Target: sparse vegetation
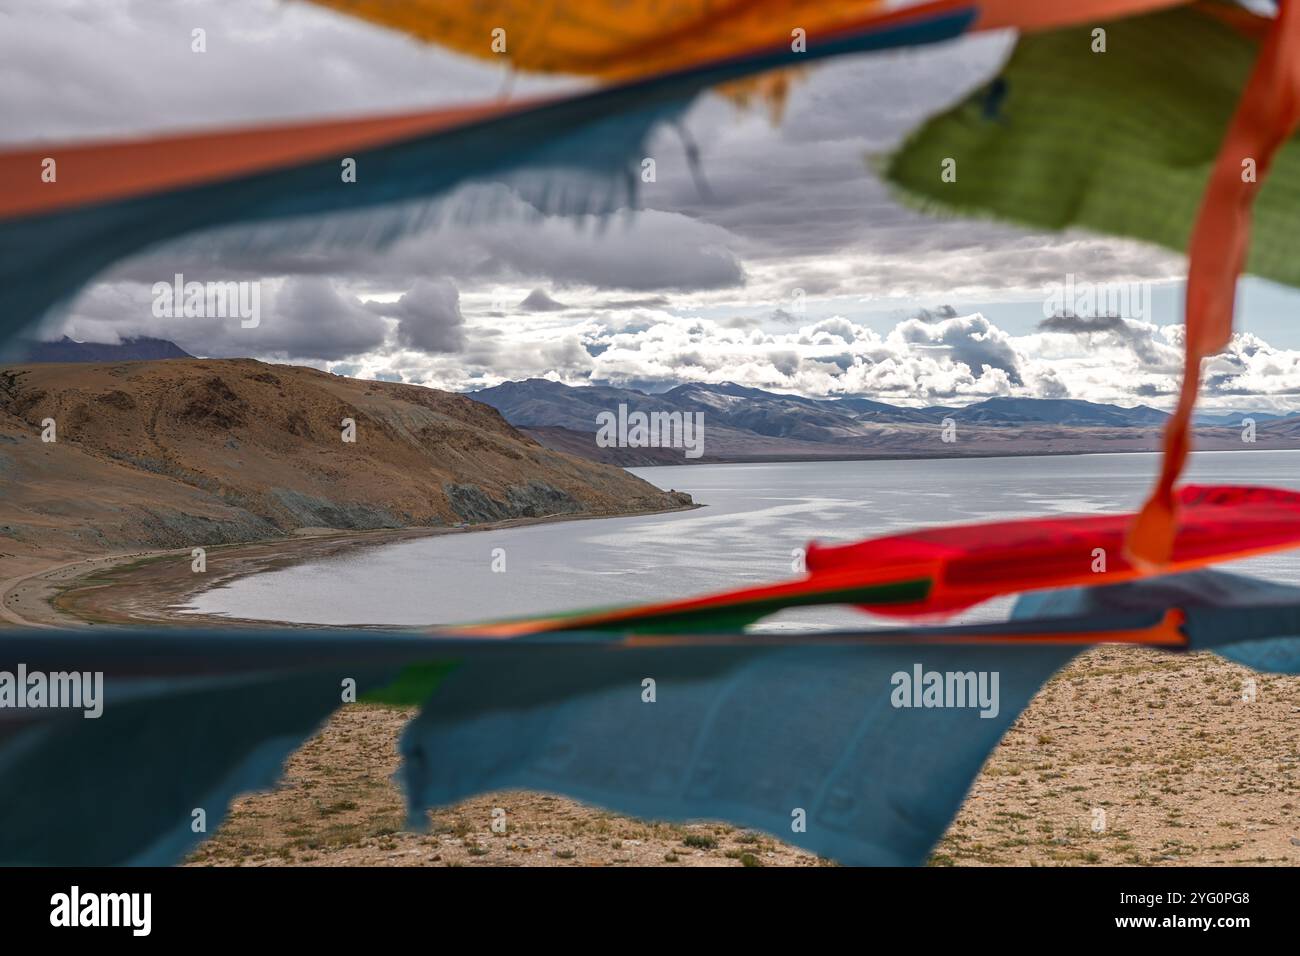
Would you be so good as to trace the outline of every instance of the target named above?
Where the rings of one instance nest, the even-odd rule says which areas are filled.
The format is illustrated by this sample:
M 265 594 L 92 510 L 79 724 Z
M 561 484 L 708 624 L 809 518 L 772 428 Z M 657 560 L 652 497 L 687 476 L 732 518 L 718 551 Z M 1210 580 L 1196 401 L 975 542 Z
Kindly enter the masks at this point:
M 1292 708 L 1300 705 L 1300 677 L 1271 677 L 1254 703 L 1225 711 L 1202 688 L 1215 685 L 1235 694 L 1243 670 L 1214 656 L 1194 655 L 1171 664 L 1164 655 L 1127 648 L 1100 648 L 1081 657 L 1043 691 L 989 759 L 964 806 L 929 860 L 929 865 L 1100 865 L 1275 864 L 1300 862 L 1295 821 L 1300 789 Z M 545 794 L 489 794 L 431 814 L 428 833 L 404 831 L 404 806 L 391 778 L 396 767 L 395 739 L 410 709 L 358 703 L 344 710 L 293 757 L 279 789 L 239 800 L 227 823 L 190 860 L 195 865 L 721 865 L 744 866 L 832 865 L 767 835 L 718 823 L 684 825 L 635 820 Z M 1162 691 L 1178 714 L 1177 726 L 1150 717 L 1145 701 Z M 492 807 L 509 809 L 509 836 L 491 832 Z M 1045 760 L 1042 739 L 1051 739 L 1050 761 Z

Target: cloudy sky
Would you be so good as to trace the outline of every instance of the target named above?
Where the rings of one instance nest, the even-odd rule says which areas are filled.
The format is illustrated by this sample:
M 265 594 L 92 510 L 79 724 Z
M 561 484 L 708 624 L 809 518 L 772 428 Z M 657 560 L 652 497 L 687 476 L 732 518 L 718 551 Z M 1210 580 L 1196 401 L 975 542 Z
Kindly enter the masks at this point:
M 858 394 L 903 404 L 956 403 L 1004 394 L 1170 405 L 1181 363 L 1182 257 L 1157 248 L 1081 234 L 1038 234 L 991 223 L 926 218 L 897 206 L 869 170 L 870 158 L 884 153 L 929 113 L 948 105 L 997 68 L 1013 38 L 999 33 L 928 49 L 844 59 L 816 66 L 800 77 L 779 124 L 762 109 L 742 110 L 716 95 L 701 99 L 678 127 L 658 130 L 649 144 L 657 179 L 641 186 L 640 207 L 599 220 L 541 216 L 499 182 L 468 185 L 448 206 L 498 210 L 464 223 L 452 216 L 379 252 L 288 243 L 270 251 L 249 243 L 204 240 L 150 251 L 113 269 L 40 330 L 40 336 L 111 342 L 131 334 L 169 338 L 196 355 L 251 357 L 461 390 L 532 376 L 660 389 L 685 381 L 730 381 L 811 395 Z M 55 141 L 298 117 L 342 116 L 481 100 L 580 85 L 575 79 L 511 76 L 500 66 L 451 54 L 305 3 L 276 0 L 16 0 L 0 12 L 0 141 Z M 1247 279 L 1240 295 L 1237 338 L 1208 370 L 1206 408 L 1300 408 L 1300 296 L 1268 283 Z M 262 319 L 255 329 L 231 319 L 155 318 L 151 286 L 177 272 L 189 279 L 258 281 Z M 1118 320 L 1083 299 L 1054 296 L 1072 274 L 1077 293 L 1093 285 L 1129 299 Z M 191 30 L 206 30 L 207 52 L 191 52 Z M 1084 319 L 1046 319 L 1064 310 Z

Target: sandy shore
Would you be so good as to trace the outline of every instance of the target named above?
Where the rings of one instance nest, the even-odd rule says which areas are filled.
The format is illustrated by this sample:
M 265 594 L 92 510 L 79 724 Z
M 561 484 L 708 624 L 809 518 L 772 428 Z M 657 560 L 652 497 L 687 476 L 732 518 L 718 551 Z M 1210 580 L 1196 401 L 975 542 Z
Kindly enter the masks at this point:
M 424 537 L 455 532 L 451 529 L 404 529 L 387 531 L 304 534 L 295 539 L 211 547 L 206 550 L 206 572 L 193 572 L 191 550 L 153 552 L 125 557 L 110 565 L 98 567 L 70 582 L 61 583 L 57 570 L 36 579 L 46 588 L 45 596 L 34 594 L 20 612 L 42 622 L 60 621 L 86 625 L 161 625 L 241 627 L 264 626 L 270 623 L 187 613 L 181 611 L 196 594 L 242 577 L 357 550 Z M 44 610 L 32 606 L 44 597 Z
M 170 609 L 195 593 L 241 575 L 290 564 L 346 549 L 438 532 L 431 529 L 405 530 L 389 532 L 339 533 L 324 532 L 265 542 L 207 547 L 209 560 L 223 559 L 208 575 L 196 575 L 191 569 L 191 549 L 138 550 L 86 557 L 55 564 L 42 564 L 0 581 L 0 614 L 7 624 L 39 628 L 62 628 L 105 625 L 192 623 L 182 619 Z
M 1085 653 L 1044 687 L 990 757 L 954 823 L 933 854 L 933 865 L 1300 865 L 1300 677 L 1260 675 L 1210 654 L 1181 655 L 1126 647 L 1100 647 Z M 404 805 L 392 777 L 398 766 L 397 738 L 411 710 L 359 705 L 341 710 L 290 761 L 276 789 L 239 799 L 221 829 L 192 856 L 194 865 L 659 865 L 808 866 L 826 862 L 773 838 L 713 822 L 684 826 L 637 821 L 541 793 L 487 794 L 432 814 L 428 833 L 406 833 Z M 304 534 L 297 538 L 208 549 L 208 574 L 193 574 L 188 551 L 134 552 L 81 559 L 21 573 L 0 583 L 0 600 L 6 619 L 40 627 L 176 623 L 175 609 L 197 591 L 237 576 L 337 553 L 432 534 L 459 533 L 521 522 L 471 528 Z M 258 623 L 185 615 L 187 625 Z M 495 808 L 506 810 L 506 833 L 491 829 Z M 1242 699 L 1245 679 L 1256 681 L 1255 699 Z
M 621 512 L 612 515 L 566 514 L 512 519 L 452 527 L 386 529 L 371 531 L 337 531 L 329 529 L 303 529 L 290 536 L 264 541 L 206 547 L 206 572 L 193 572 L 191 549 L 139 550 L 83 557 L 55 563 L 30 561 L 0 581 L 0 615 L 6 624 L 29 627 L 128 626 L 137 624 L 199 626 L 265 626 L 269 623 L 298 626 L 294 621 L 273 622 L 179 612 L 194 595 L 238 578 L 357 550 L 418 538 L 496 530 L 543 523 L 660 514 L 703 506 L 693 505 L 681 509 Z

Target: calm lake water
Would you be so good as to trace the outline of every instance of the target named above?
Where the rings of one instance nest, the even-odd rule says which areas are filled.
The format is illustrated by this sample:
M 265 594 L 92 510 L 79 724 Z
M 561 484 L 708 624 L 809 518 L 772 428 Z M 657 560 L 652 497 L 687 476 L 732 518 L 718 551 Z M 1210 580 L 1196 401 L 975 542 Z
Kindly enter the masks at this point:
M 1151 453 L 986 459 L 664 466 L 632 470 L 658 487 L 688 491 L 704 509 L 645 517 L 584 520 L 434 537 L 382 546 L 241 579 L 196 597 L 193 611 L 244 618 L 332 625 L 428 625 L 677 597 L 792 576 L 792 551 L 811 540 L 846 541 L 929 524 L 1060 513 L 1090 513 L 1133 510 L 1140 504 L 1159 462 Z M 1260 484 L 1300 489 L 1300 451 L 1203 452 L 1193 456 L 1189 478 L 1198 482 Z M 849 609 L 789 610 L 763 624 L 764 629 L 843 627 L 862 624 L 870 619 Z M 1300 551 L 1237 563 L 1235 570 L 1300 584 Z M 961 620 L 993 620 L 1005 615 L 1009 601 L 987 604 L 966 614 Z M 505 573 L 492 571 L 493 551 L 505 549 Z

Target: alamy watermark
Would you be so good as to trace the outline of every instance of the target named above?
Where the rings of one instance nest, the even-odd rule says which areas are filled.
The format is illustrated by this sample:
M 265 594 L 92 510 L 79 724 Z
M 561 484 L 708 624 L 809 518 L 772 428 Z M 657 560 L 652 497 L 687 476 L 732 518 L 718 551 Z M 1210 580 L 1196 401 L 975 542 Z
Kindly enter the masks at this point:
M 616 413 L 612 411 L 601 411 L 596 417 L 597 428 L 596 443 L 599 448 L 682 448 L 687 459 L 698 459 L 703 453 L 704 431 L 703 412 L 655 412 L 629 411 L 627 405 L 621 403 Z
M 1000 672 L 978 671 L 954 672 L 925 671 L 921 663 L 915 663 L 911 671 L 898 671 L 891 675 L 891 705 L 896 708 L 979 708 L 979 717 L 989 719 L 996 717 L 1000 711 L 999 694 Z
M 1149 320 L 1152 314 L 1151 297 L 1151 282 L 1094 282 L 1079 280 L 1073 272 L 1064 276 L 1065 281 L 1050 283 L 1045 288 L 1043 312 L 1045 318 L 1064 317 L 1109 317 L 1121 319 Z
M 186 282 L 182 273 L 176 273 L 171 283 L 160 281 L 153 284 L 151 291 L 153 296 L 152 315 L 157 318 L 238 318 L 242 328 L 256 328 L 260 323 L 260 281 Z
M 96 928 L 112 927 L 129 928 L 136 937 L 149 936 L 151 931 L 152 894 L 148 892 L 83 892 L 78 885 L 72 885 L 69 891 L 52 895 L 50 899 L 51 910 L 49 920 L 51 927 L 62 928 L 91 927 Z
M 29 671 L 26 664 L 19 663 L 15 671 L 0 670 L 0 709 L 82 709 L 84 718 L 91 719 L 99 718 L 103 711 L 103 672 L 58 671 L 54 672 Z

